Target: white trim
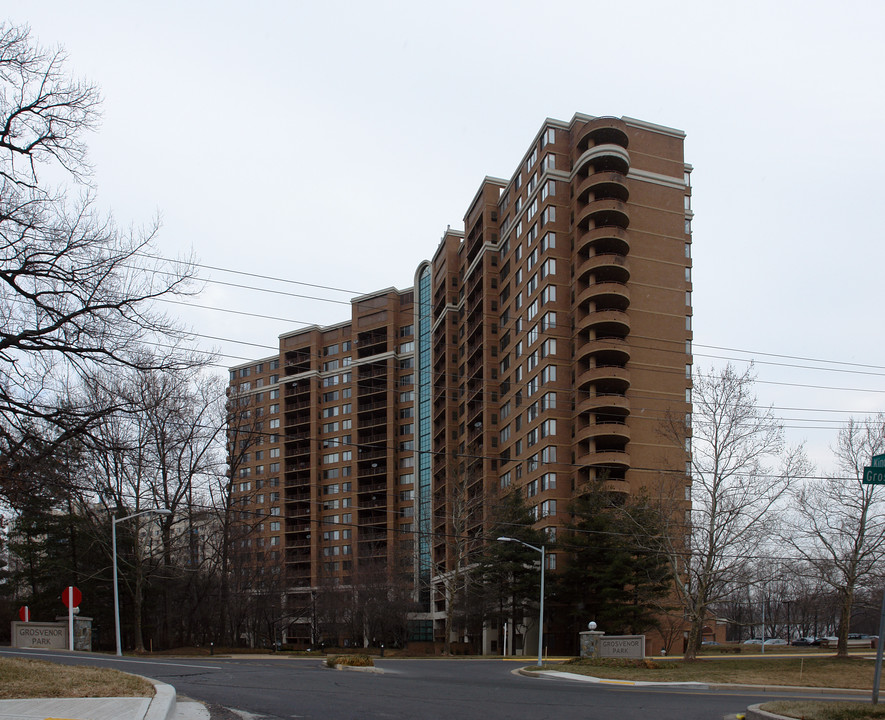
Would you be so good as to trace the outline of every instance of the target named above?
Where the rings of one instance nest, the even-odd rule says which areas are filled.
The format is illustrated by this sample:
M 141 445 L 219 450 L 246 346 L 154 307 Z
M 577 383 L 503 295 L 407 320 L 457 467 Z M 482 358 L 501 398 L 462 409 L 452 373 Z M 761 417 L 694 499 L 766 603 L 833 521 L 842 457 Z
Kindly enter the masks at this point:
M 634 118 L 625 116 L 620 118 L 629 126 L 651 131 L 681 139 L 685 139 L 686 135 L 684 131 L 669 127 L 652 123 Z
M 628 178 L 676 189 L 683 190 L 687 187 L 683 179 L 664 175 L 644 170 L 631 168 L 628 173 Z

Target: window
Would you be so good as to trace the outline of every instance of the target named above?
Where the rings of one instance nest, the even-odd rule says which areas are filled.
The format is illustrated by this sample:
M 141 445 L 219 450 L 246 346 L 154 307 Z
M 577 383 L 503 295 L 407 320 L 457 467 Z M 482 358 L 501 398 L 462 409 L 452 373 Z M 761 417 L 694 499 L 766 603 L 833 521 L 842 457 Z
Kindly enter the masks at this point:
M 556 570 L 556 554 L 545 554 L 546 562 L 546 570 Z M 553 531 L 555 536 L 555 528 L 548 528 Z M 550 541 L 555 543 L 555 538 Z
M 330 453 L 323 456 L 323 464 L 329 464 L 336 463 L 340 461 L 340 457 L 339 453 Z
M 277 417 L 276 419 L 271 419 L 269 422 L 269 428 L 272 429 L 278 429 L 280 426 L 280 421 Z
M 279 458 L 280 456 L 280 448 L 271 448 L 269 451 L 269 457 L 272 458 Z
M 324 372 L 327 371 L 337 370 L 339 367 L 339 359 L 324 362 L 322 368 Z
M 536 427 L 535 429 L 529 430 L 526 436 L 526 446 L 531 447 L 537 444 L 538 438 L 538 431 Z
M 510 439 L 511 433 L 511 427 L 509 424 L 499 432 L 500 441 L 502 444 L 506 442 Z
M 541 411 L 543 411 L 551 409 L 555 409 L 556 405 L 556 392 L 548 392 L 543 395 L 540 401 L 540 407 Z
M 540 516 L 543 517 L 556 516 L 556 502 L 555 498 L 550 500 L 547 500 L 541 503 L 540 508 Z
M 537 173 L 533 173 L 528 182 L 527 183 L 527 191 L 530 195 L 537 185 Z
M 555 169 L 555 156 L 552 152 L 543 158 L 542 165 L 542 170 L 550 170 Z
M 541 304 L 544 305 L 548 303 L 556 300 L 556 285 L 548 285 L 542 290 L 541 297 Z
M 544 474 L 540 479 L 540 486 L 542 491 L 551 490 L 556 488 L 556 473 L 550 472 Z
M 526 364 L 526 371 L 530 372 L 538 365 L 539 359 L 539 353 L 537 349 L 527 357 Z
M 536 316 L 538 312 L 539 308 L 539 301 L 537 298 L 528 305 L 526 316 L 528 321 L 533 320 Z
M 541 450 L 541 461 L 544 463 L 556 463 L 557 451 L 556 446 L 547 446 Z
M 526 221 L 528 221 L 536 214 L 538 207 L 538 201 L 536 196 L 528 206 L 526 212 Z
M 556 434 L 556 419 L 549 419 L 542 422 L 540 426 L 541 434 L 542 439 Z
M 538 260 L 539 254 L 538 248 L 535 248 L 527 257 L 527 261 L 526 266 L 529 271 L 534 267 Z
M 407 402 L 414 401 L 414 391 L 406 391 L 400 393 L 399 398 L 400 402 Z
M 547 250 L 552 249 L 556 247 L 556 240 L 554 232 L 547 232 L 543 238 L 541 244 L 541 248 L 542 252 L 546 252 Z
M 414 430 L 414 424 L 410 423 L 408 424 L 400 425 L 399 432 L 400 435 L 406 435 L 413 434 Z
M 273 546 L 279 546 L 280 544 L 280 540 L 279 536 L 274 536 L 270 538 L 270 545 Z
M 339 391 L 335 391 L 327 392 L 322 394 L 322 400 L 324 403 L 333 402 L 339 400 Z
M 555 221 L 555 206 L 548 206 L 541 212 L 541 218 L 540 223 L 542 227 L 547 224 Z
M 399 337 L 406 337 L 410 336 L 414 334 L 414 325 L 408 325 L 400 328 L 399 333 Z
M 339 469 L 337 468 L 325 469 L 322 474 L 322 478 L 325 480 L 339 478 Z
M 541 384 L 543 385 L 556 380 L 556 365 L 550 365 L 543 368 L 541 372 Z
M 530 228 L 526 236 L 527 240 L 527 244 L 530 245 L 537 239 L 538 233 L 538 227 L 535 222 Z
M 537 148 L 534 148 L 531 154 L 527 157 L 525 165 L 525 171 L 528 173 L 530 169 L 535 163 L 537 160 L 538 152 Z
M 538 286 L 538 277 L 537 273 L 530 277 L 526 285 L 526 295 L 528 296 L 532 294 L 536 290 Z
M 279 404 L 271 404 L 269 408 L 269 412 L 270 414 L 274 414 L 279 413 Z
M 556 313 L 552 311 L 546 313 L 542 318 L 540 324 L 542 333 L 548 330 L 556 327 Z
M 500 476 L 500 487 L 503 488 L 509 487 L 511 484 L 511 474 L 508 470 L 508 472 L 504 473 Z
M 541 191 L 541 200 L 542 202 L 552 195 L 555 195 L 555 183 L 553 180 L 549 180 L 543 184 Z
M 272 507 L 270 510 L 270 515 L 273 516 L 278 516 L 281 514 L 280 507 Z
M 414 341 L 410 342 L 402 343 L 399 346 L 399 353 L 405 353 L 414 352 Z
M 331 423 L 326 423 L 322 425 L 322 429 L 323 433 L 337 432 L 339 429 L 339 422 L 333 422 Z
M 537 391 L 539 386 L 538 381 L 538 376 L 535 376 L 528 381 L 526 387 L 526 396 L 530 397 Z
M 526 418 L 529 423 L 536 419 L 538 415 L 539 409 L 538 401 L 528 406 L 526 413 Z
M 274 521 L 269 523 L 269 528 L 271 532 L 280 531 L 281 525 L 280 521 Z
M 338 344 L 334 344 L 324 347 L 322 352 L 323 356 L 327 356 L 337 354 L 339 349 Z
M 551 275 L 554 275 L 556 271 L 556 262 L 554 258 L 549 258 L 543 262 L 541 266 L 540 274 L 541 280 Z
M 541 138 L 541 146 L 544 147 L 555 142 L 555 129 L 551 127 L 547 127 L 543 132 Z

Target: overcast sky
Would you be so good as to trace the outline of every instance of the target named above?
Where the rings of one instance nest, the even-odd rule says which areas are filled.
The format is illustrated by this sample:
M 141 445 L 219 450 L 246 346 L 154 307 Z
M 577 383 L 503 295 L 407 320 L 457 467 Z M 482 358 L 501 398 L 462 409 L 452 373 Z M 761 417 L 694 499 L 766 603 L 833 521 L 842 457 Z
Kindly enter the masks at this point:
M 880 194 L 885 163 L 885 94 L 883 90 L 885 2 L 658 2 L 598 1 L 492 2 L 150 2 L 43 0 L 18 4 L 6 19 L 29 24 L 42 45 L 65 46 L 71 71 L 102 86 L 104 123 L 90 143 L 100 200 L 123 226 L 148 224 L 158 214 L 162 220 L 159 249 L 171 258 L 194 251 L 209 282 L 198 303 L 216 310 L 169 307 L 222 353 L 222 366 L 272 354 L 278 334 L 300 327 L 298 321 L 327 324 L 348 320 L 350 297 L 389 286 L 410 287 L 417 264 L 432 255 L 447 225 L 461 229 L 463 214 L 485 175 L 510 177 L 546 116 L 569 121 L 575 112 L 634 117 L 686 131 L 685 160 L 693 165 L 693 254 L 695 363 L 701 367 L 755 358 L 760 401 L 775 406 L 794 442 L 805 441 L 821 471 L 833 465 L 828 451 L 843 420 L 885 407 L 885 345 L 880 337 L 885 266 Z M 224 269 L 254 273 L 258 278 L 226 273 Z M 274 291 L 238 289 L 218 281 Z M 312 288 L 292 281 L 343 289 Z

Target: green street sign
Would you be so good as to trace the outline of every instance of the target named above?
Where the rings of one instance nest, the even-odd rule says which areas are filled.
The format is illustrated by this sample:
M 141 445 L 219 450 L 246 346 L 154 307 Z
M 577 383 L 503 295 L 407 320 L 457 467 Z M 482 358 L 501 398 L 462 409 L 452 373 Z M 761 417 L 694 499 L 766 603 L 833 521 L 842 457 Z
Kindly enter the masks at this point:
M 885 454 L 876 455 L 872 456 L 871 467 L 885 467 Z
M 879 466 L 869 466 L 864 468 L 862 484 L 885 485 L 885 467 Z

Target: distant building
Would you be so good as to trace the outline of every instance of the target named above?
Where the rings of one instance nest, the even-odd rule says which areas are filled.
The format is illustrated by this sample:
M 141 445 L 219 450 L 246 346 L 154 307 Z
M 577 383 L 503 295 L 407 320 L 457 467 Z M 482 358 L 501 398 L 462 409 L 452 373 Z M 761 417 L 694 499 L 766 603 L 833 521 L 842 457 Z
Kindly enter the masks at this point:
M 441 640 L 446 601 L 439 582 L 457 561 L 453 534 L 481 541 L 489 539 L 495 497 L 515 489 L 524 494 L 538 527 L 554 538 L 571 497 L 584 483 L 603 482 L 609 490 L 629 494 L 660 482 L 661 472 L 683 471 L 688 447 L 665 439 L 659 428 L 665 415 L 691 419 L 691 167 L 683 162 L 683 132 L 629 118 L 577 116 L 567 122 L 547 119 L 509 179 L 486 177 L 467 209 L 463 231 L 447 230 L 431 260 L 419 263 L 412 288 L 383 290 L 352 300 L 350 320 L 330 327 L 312 327 L 281 335 L 277 355 L 231 368 L 231 472 L 240 521 L 254 530 L 237 559 L 242 565 L 272 567 L 291 606 L 304 606 L 320 586 L 349 586 L 363 569 L 382 567 L 408 572 L 420 608 L 412 624 L 412 639 Z M 315 641 L 306 610 L 290 628 L 290 640 Z M 549 571 L 560 561 L 555 552 L 547 556 Z

